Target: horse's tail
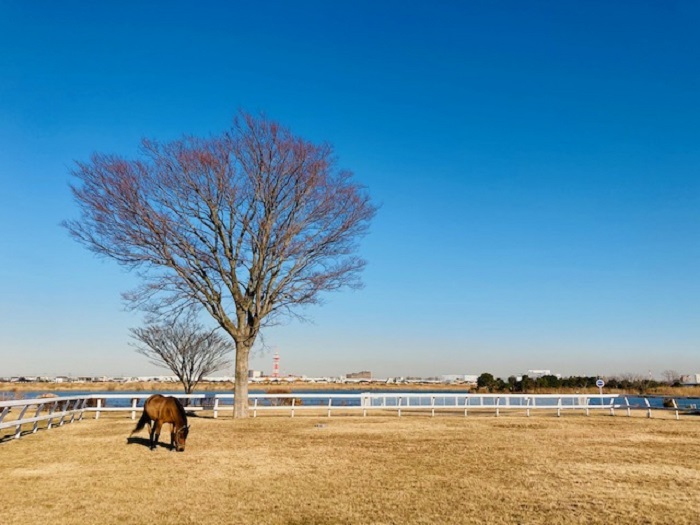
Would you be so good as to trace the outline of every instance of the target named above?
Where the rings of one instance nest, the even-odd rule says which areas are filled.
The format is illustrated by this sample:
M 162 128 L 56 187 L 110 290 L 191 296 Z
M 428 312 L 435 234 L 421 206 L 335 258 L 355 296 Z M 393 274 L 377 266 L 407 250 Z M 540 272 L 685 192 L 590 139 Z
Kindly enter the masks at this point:
M 144 428 L 146 424 L 150 424 L 150 419 L 146 412 L 145 407 L 143 411 L 143 412 L 136 426 L 132 432 L 131 435 L 140 431 Z

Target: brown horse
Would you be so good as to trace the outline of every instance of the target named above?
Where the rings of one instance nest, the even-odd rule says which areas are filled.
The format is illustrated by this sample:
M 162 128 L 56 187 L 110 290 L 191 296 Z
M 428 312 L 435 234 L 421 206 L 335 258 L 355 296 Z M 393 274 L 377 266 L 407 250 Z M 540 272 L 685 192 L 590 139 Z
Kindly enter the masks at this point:
M 158 393 L 149 397 L 144 404 L 143 414 L 131 434 L 138 432 L 148 424 L 149 428 L 149 443 L 151 450 L 155 449 L 158 442 L 161 429 L 163 424 L 167 423 L 171 424 L 171 450 L 184 451 L 187 437 L 189 432 L 189 428 L 184 408 L 176 398 L 163 396 Z M 153 426 L 150 421 L 154 422 Z

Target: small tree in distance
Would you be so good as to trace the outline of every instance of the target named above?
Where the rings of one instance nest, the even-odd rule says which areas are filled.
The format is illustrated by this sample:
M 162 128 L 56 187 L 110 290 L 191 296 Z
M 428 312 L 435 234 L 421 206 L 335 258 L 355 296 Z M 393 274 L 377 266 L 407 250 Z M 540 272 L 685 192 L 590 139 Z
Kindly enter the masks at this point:
M 489 392 L 493 392 L 496 385 L 496 380 L 492 374 L 488 373 L 482 373 L 477 380 L 477 388 L 486 388 Z
M 681 374 L 675 370 L 667 369 L 662 372 L 663 381 L 670 386 L 679 386 L 681 382 Z
M 169 368 L 183 384 L 186 394 L 190 394 L 204 376 L 221 369 L 231 364 L 227 357 L 233 351 L 233 343 L 212 330 L 206 330 L 190 319 L 182 321 L 159 325 L 151 324 L 143 328 L 131 329 L 132 337 L 138 342 L 133 344 L 139 354 L 143 355 L 157 366 Z

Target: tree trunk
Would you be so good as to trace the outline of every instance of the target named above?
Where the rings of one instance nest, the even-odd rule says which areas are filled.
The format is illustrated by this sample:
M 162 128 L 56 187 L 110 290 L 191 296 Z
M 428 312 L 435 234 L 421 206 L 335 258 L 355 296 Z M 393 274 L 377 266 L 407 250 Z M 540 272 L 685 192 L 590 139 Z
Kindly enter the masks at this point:
M 248 410 L 249 406 L 248 397 L 248 380 L 249 358 L 250 350 L 252 345 L 241 342 L 236 342 L 235 370 L 234 397 L 234 418 L 244 418 L 248 417 Z

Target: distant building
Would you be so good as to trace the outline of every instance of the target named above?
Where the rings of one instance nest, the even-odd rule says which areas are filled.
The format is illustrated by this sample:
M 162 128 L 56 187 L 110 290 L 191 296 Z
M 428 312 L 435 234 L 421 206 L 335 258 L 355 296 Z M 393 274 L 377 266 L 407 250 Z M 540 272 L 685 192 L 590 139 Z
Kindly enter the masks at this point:
M 371 380 L 372 376 L 371 371 L 363 371 L 359 372 L 349 373 L 346 375 L 346 379 L 350 380 L 357 379 L 364 379 Z
M 460 374 L 450 374 L 448 375 L 442 375 L 440 378 L 441 382 L 446 383 L 476 383 L 478 379 L 477 375 L 468 374 L 464 375 Z
M 235 378 L 232 376 L 207 376 L 202 378 L 203 381 L 206 382 L 220 383 L 225 382 L 234 382 Z
M 252 369 L 248 371 L 248 378 L 251 379 L 257 379 L 262 377 L 263 375 L 262 371 L 256 370 L 252 370 Z
M 561 374 L 554 374 L 549 370 L 528 370 L 526 375 L 531 379 L 535 379 L 540 378 L 546 376 L 554 376 L 560 379 L 562 378 Z M 522 378 L 517 379 L 521 380 Z
M 693 386 L 700 385 L 700 374 L 690 374 L 686 375 L 682 375 L 680 380 L 681 384 L 688 386 Z

